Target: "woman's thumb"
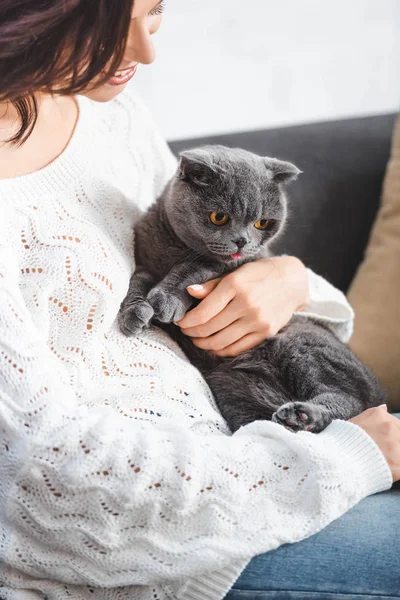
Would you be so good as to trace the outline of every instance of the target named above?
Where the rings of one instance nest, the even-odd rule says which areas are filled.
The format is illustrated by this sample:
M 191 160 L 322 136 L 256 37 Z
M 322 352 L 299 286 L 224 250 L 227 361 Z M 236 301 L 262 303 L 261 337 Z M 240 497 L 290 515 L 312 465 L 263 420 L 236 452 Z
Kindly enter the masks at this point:
M 186 288 L 189 294 L 194 297 L 198 299 L 203 299 L 211 293 L 215 288 L 221 280 L 221 278 L 217 278 L 219 279 L 214 279 L 209 281 L 202 284 L 196 284 L 189 286 Z

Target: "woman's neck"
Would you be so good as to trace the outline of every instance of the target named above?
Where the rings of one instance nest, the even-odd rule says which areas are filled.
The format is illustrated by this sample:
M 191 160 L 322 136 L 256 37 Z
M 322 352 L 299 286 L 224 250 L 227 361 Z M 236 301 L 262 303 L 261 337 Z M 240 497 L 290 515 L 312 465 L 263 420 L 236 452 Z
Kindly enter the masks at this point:
M 19 128 L 19 119 L 17 111 L 11 103 L 0 103 L 0 179 L 6 179 L 28 174 L 43 168 L 49 164 L 61 154 L 68 144 L 76 125 L 78 114 L 78 107 L 75 99 L 71 97 L 66 97 L 42 95 L 38 99 L 38 118 L 33 131 L 29 137 L 20 147 L 6 141 L 14 136 Z

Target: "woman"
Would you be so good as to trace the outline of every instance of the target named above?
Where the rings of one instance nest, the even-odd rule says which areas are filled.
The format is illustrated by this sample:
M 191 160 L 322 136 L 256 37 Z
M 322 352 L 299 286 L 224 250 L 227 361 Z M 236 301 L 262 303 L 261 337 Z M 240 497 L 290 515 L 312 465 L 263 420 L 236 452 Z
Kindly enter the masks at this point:
M 0 200 L 1 204 L 0 269 L 0 447 L 1 488 L 0 597 L 8 599 L 172 599 L 222 599 L 252 557 L 313 535 L 368 495 L 388 489 L 400 476 L 400 430 L 398 421 L 383 408 L 367 411 L 349 423 L 335 421 L 322 434 L 292 433 L 273 423 L 257 422 L 230 436 L 202 379 L 163 332 L 154 329 L 133 340 L 124 338 L 114 322 L 132 270 L 132 228 L 138 209 L 149 206 L 173 172 L 176 163 L 140 102 L 125 88 L 138 66 L 155 60 L 151 36 L 160 26 L 163 6 L 151 0 L 19 0 L 0 0 Z M 289 256 L 246 266 L 220 282 L 212 282 L 190 292 L 206 300 L 179 324 L 196 343 L 232 356 L 276 332 L 302 307 L 305 318 L 325 319 L 339 336 L 348 339 L 352 314 L 342 295 Z M 392 502 L 393 492 L 374 497 L 377 514 Z M 387 571 L 385 586 L 393 598 L 397 575 Z M 242 576 L 258 565 L 255 558 Z M 227 289 L 233 298 L 227 308 Z

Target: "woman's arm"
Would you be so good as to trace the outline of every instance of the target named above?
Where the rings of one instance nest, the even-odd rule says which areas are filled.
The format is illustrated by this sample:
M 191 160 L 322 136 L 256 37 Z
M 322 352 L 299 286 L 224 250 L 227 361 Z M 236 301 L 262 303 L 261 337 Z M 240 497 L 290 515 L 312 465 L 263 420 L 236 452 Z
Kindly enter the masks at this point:
M 0 245 L 0 465 L 1 479 L 0 526 L 5 544 L 0 544 L 0 581 L 10 580 L 15 569 L 32 577 L 45 578 L 77 584 L 95 584 L 102 587 L 165 582 L 212 571 L 217 561 L 220 568 L 288 542 L 294 542 L 315 533 L 367 495 L 390 487 L 392 480 L 384 456 L 367 434 L 353 424 L 336 421 L 319 435 L 304 433 L 294 434 L 271 422 L 258 422 L 243 428 L 232 437 L 196 433 L 172 420 L 158 427 L 144 421 L 125 419 L 109 406 L 86 406 L 78 402 L 62 364 L 49 349 L 40 332 L 35 328 L 18 287 L 18 266 L 10 249 Z

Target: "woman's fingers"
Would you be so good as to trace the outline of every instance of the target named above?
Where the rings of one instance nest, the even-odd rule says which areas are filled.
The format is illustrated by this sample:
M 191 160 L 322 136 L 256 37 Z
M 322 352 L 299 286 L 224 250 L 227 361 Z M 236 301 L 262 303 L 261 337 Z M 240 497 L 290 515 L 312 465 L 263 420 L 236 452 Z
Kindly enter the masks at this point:
M 202 325 L 210 320 L 222 311 L 232 299 L 235 295 L 235 289 L 224 279 L 219 282 L 215 288 L 207 297 L 203 299 L 199 305 L 187 313 L 183 319 L 177 323 L 178 326 L 185 329 Z
M 265 340 L 265 335 L 261 335 L 258 333 L 252 333 L 247 335 L 246 335 L 236 342 L 227 347 L 222 350 L 214 353 L 217 355 L 223 357 L 233 357 L 238 355 L 257 346 Z
M 389 414 L 385 405 L 381 405 L 367 410 L 349 420 L 360 427 L 370 436 L 380 449 L 386 460 L 391 471 L 393 481 L 400 481 L 400 438 L 399 419 Z
M 246 328 L 240 319 L 239 319 L 221 331 L 213 335 L 206 338 L 192 338 L 193 343 L 198 347 L 208 351 L 218 352 L 242 338 L 247 333 Z
M 211 291 L 213 291 L 218 284 L 221 280 L 221 278 L 217 278 L 206 282 L 202 284 L 192 285 L 186 288 L 189 294 L 194 297 L 198 299 L 202 299 L 209 295 Z
M 182 328 L 184 334 L 193 338 L 205 338 L 214 334 L 226 328 L 241 317 L 240 310 L 236 305 L 235 300 L 232 300 L 220 313 L 204 324 L 196 327 Z
M 233 346 L 243 339 L 243 338 L 253 334 L 257 337 L 259 343 L 266 337 L 256 332 L 249 331 L 249 326 L 245 319 L 239 319 L 214 335 L 204 338 L 192 338 L 193 343 L 198 347 L 218 354 L 229 347 Z M 246 343 L 251 343 L 249 338 Z

